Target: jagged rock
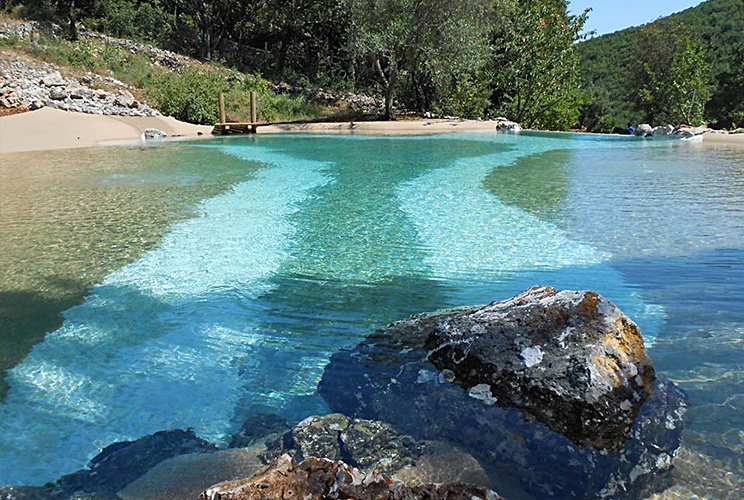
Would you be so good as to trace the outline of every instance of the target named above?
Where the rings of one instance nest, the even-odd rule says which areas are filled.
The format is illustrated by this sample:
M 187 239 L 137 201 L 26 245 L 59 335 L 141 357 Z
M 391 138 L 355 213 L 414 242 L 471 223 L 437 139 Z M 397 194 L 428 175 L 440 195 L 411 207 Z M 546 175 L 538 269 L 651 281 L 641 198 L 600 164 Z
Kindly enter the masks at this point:
M 688 125 L 680 125 L 674 129 L 674 134 L 682 137 L 683 138 L 689 138 L 704 134 L 709 130 L 707 127 L 701 126 L 697 127 L 693 127 Z
M 744 134 L 744 128 L 738 128 L 732 131 L 731 130 L 731 134 Z
M 163 139 L 168 137 L 167 133 L 161 130 L 153 128 L 150 128 L 145 130 L 142 137 L 146 140 Z
M 318 388 L 332 409 L 355 417 L 382 420 L 416 438 L 448 441 L 475 457 L 487 470 L 497 490 L 507 495 L 505 473 L 517 481 L 512 487 L 515 496 L 529 494 L 541 498 L 608 498 L 654 490 L 668 480 L 669 460 L 680 444 L 682 414 L 687 406 L 684 395 L 669 382 L 654 379 L 653 363 L 646 356 L 638 328 L 610 302 L 593 292 L 561 292 L 547 288 L 534 288 L 517 297 L 485 306 L 471 307 L 415 316 L 375 332 L 352 351 L 334 354 Z
M 41 84 L 47 87 L 51 87 L 64 86 L 67 82 L 61 76 L 59 72 L 57 72 L 47 75 L 41 79 Z
M 88 463 L 87 468 L 60 478 L 57 482 L 57 487 L 66 492 L 105 493 L 118 491 L 164 460 L 179 455 L 194 453 L 210 453 L 216 451 L 215 446 L 199 438 L 189 429 L 157 432 L 134 441 L 118 442 L 108 446 Z
M 494 120 L 496 123 L 496 129 L 500 131 L 510 132 L 517 133 L 521 131 L 522 127 L 516 122 L 511 121 L 506 118 L 502 117 L 498 117 Z
M 308 457 L 299 464 L 289 455 L 283 455 L 274 463 L 251 478 L 220 483 L 211 487 L 202 493 L 201 498 L 207 500 L 332 500 L 339 499 L 380 500 L 424 500 L 496 500 L 501 498 L 492 491 L 480 487 L 454 483 L 446 484 L 430 484 L 415 486 L 408 486 L 400 482 L 396 482 L 377 473 L 365 473 L 343 462 L 322 458 Z
M 639 137 L 650 137 L 654 135 L 654 129 L 648 124 L 642 124 L 637 127 L 635 131 L 635 135 Z
M 135 100 L 134 96 L 128 91 L 125 90 L 120 92 L 121 93 L 115 97 L 114 103 L 115 105 L 127 108 L 131 107 L 134 104 Z
M 63 89 L 60 87 L 52 87 L 49 93 L 49 95 L 50 99 L 55 100 L 64 100 L 68 98 L 69 96 L 67 92 Z
M 387 423 L 362 419 L 351 419 L 341 414 L 309 417 L 279 438 L 267 443 L 267 450 L 261 455 L 265 463 L 270 463 L 287 452 L 299 460 L 310 456 L 344 461 L 366 472 L 377 471 L 386 475 L 405 477 L 408 483 L 465 481 L 483 486 L 491 485 L 487 473 L 473 457 L 444 443 L 417 440 L 396 431 Z
M 653 135 L 656 136 L 666 136 L 670 135 L 674 132 L 674 128 L 672 125 L 666 124 L 668 125 L 659 126 L 655 128 L 654 127 Z

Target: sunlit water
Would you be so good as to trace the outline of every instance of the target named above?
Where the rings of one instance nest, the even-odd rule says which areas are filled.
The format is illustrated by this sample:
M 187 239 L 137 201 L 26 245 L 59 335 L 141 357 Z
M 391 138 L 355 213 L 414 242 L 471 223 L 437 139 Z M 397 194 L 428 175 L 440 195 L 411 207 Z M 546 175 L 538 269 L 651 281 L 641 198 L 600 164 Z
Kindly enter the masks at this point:
M 76 163 L 80 181 L 50 194 L 6 187 L 44 185 L 44 179 L 13 179 L 9 168 L 0 171 L 7 182 L 0 198 L 0 247 L 4 256 L 0 296 L 4 298 L 0 351 L 15 353 L 2 356 L 8 390 L 0 406 L 0 484 L 41 484 L 84 466 L 104 445 L 165 429 L 193 427 L 199 435 L 223 445 L 246 417 L 269 410 L 295 421 L 328 410 L 315 389 L 331 353 L 354 346 L 370 330 L 415 312 L 505 298 L 535 284 L 598 291 L 614 301 L 640 325 L 660 372 L 684 386 L 693 400 L 686 439 L 693 455 L 717 470 L 737 470 L 744 445 L 744 151 L 705 148 L 680 142 L 563 135 L 460 134 L 434 137 L 263 136 L 156 148 L 113 150 L 65 156 L 52 164 Z M 26 200 L 42 200 L 53 209 L 36 208 Z M 49 318 L 36 321 L 32 312 L 38 306 Z

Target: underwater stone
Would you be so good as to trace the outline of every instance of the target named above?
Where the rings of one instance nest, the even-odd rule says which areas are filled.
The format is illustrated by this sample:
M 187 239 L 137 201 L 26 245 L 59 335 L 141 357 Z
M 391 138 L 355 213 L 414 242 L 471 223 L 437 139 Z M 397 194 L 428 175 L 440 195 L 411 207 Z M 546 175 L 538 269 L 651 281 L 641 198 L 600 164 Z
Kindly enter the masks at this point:
M 283 433 L 291 428 L 286 419 L 277 414 L 269 413 L 263 413 L 251 417 L 244 422 L 239 432 L 232 437 L 228 448 L 241 448 L 251 446 L 260 442 L 264 442 L 272 436 L 278 433 Z
M 58 480 L 56 484 L 58 488 L 66 492 L 80 492 L 101 494 L 120 490 L 144 474 L 150 469 L 164 460 L 180 455 L 195 453 L 211 453 L 217 449 L 214 445 L 196 436 L 192 429 L 157 432 L 134 441 L 117 442 L 106 447 L 88 463 L 87 468 L 65 476 Z
M 377 331 L 352 350 L 335 354 L 326 368 L 319 389 L 331 408 L 354 417 L 381 420 L 417 438 L 447 441 L 475 457 L 488 470 L 496 490 L 509 497 L 509 491 L 503 488 L 505 474 L 518 479 L 513 494 L 565 498 L 607 498 L 660 488 L 669 470 L 661 454 L 673 456 L 680 443 L 682 415 L 686 407 L 685 395 L 670 383 L 656 378 L 651 360 L 647 357 L 638 327 L 610 302 L 593 292 L 568 292 L 537 286 L 514 298 L 484 306 L 468 307 L 414 316 Z M 454 384 L 435 376 L 422 381 L 419 373 L 434 367 L 454 373 Z M 525 363 L 524 351 L 529 348 L 527 359 L 534 361 L 537 346 L 543 355 L 539 363 Z
M 213 486 L 202 493 L 201 498 L 205 500 L 329 500 L 342 499 L 378 500 L 498 500 L 500 497 L 490 490 L 480 487 L 456 483 L 409 486 L 375 472 L 365 473 L 341 461 L 322 458 L 309 457 L 298 464 L 290 455 L 285 454 L 263 471 L 248 479 L 223 482 Z
M 490 488 L 490 480 L 487 473 L 474 457 L 445 443 L 417 440 L 410 436 L 399 433 L 387 423 L 362 419 L 351 419 L 341 414 L 309 417 L 300 423 L 282 437 L 267 445 L 267 450 L 260 456 L 266 465 L 284 454 L 291 454 L 297 461 L 309 456 L 343 461 L 366 472 L 376 471 L 382 474 L 403 479 L 409 484 L 421 484 L 431 482 L 452 482 L 462 481 Z

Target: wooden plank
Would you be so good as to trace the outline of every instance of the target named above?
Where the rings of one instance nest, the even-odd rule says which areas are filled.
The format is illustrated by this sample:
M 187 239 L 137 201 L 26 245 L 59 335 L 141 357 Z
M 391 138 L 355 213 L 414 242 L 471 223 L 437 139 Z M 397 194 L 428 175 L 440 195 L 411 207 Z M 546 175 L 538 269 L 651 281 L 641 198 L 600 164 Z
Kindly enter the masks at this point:
M 223 92 L 220 92 L 218 97 L 219 105 L 220 123 L 225 123 L 226 121 L 226 112 L 225 107 L 224 96 Z
M 256 92 L 251 90 L 250 95 L 250 115 L 251 133 L 256 133 L 256 125 L 257 120 L 256 105 Z

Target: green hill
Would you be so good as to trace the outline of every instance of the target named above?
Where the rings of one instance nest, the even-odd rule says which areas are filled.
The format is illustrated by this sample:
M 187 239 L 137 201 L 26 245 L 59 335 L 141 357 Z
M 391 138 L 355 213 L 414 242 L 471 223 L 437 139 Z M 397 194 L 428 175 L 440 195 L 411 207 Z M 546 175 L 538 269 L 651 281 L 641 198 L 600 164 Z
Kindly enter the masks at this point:
M 712 68 L 712 98 L 706 109 L 706 117 L 711 123 L 728 127 L 737 120 L 740 127 L 744 121 L 744 21 L 744 0 L 708 0 L 700 5 L 658 20 L 651 24 L 662 26 L 683 25 L 693 38 L 707 48 L 707 56 Z M 643 39 L 644 27 L 634 27 L 588 40 L 578 45 L 584 64 L 585 87 L 594 93 L 597 101 L 604 113 L 610 115 L 618 126 L 632 120 L 636 122 L 643 119 L 643 114 L 633 109 L 632 80 L 634 63 Z

